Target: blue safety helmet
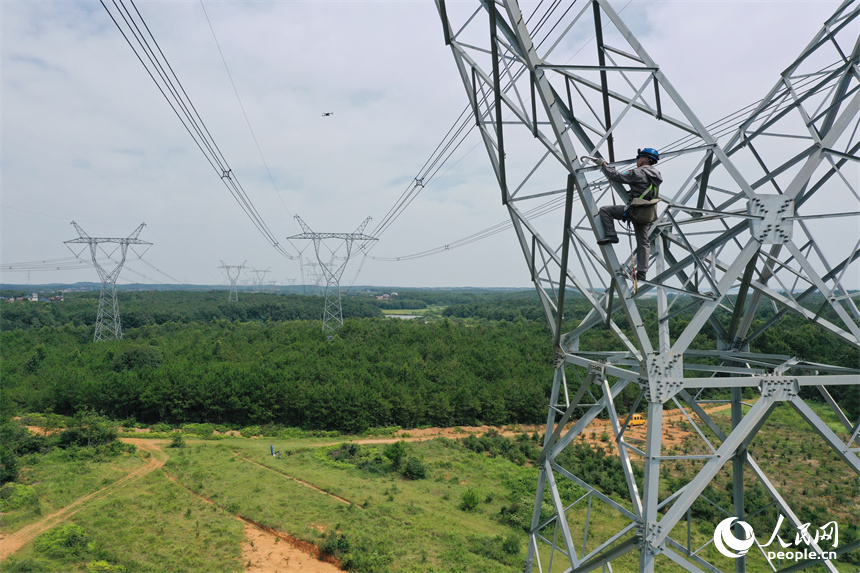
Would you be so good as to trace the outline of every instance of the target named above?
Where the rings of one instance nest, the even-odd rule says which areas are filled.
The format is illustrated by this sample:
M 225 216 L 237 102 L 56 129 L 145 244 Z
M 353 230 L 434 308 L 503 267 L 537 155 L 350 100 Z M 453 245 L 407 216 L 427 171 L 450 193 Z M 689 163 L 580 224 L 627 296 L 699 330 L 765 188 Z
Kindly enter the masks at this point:
M 659 153 L 656 149 L 650 148 L 645 148 L 637 150 L 637 159 L 643 156 L 647 157 L 651 159 L 653 164 L 656 164 L 659 160 Z

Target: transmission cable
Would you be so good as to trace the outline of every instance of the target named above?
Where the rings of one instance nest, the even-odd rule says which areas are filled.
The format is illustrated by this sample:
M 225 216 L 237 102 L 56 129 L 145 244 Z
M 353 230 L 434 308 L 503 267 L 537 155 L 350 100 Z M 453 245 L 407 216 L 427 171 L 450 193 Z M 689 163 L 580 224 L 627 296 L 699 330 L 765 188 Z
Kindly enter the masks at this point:
M 117 15 L 111 10 L 104 0 L 99 0 L 118 29 L 187 131 L 235 199 L 257 229 L 276 250 L 289 259 L 295 258 L 284 249 L 266 223 L 233 172 L 192 102 L 133 0 L 128 0 L 134 12 L 129 9 L 124 0 L 111 0 Z
M 513 227 L 512 221 L 506 220 L 480 231 L 441 246 L 416 253 L 397 257 L 376 257 L 369 255 L 370 248 L 364 249 L 366 258 L 390 262 L 411 260 L 437 254 L 487 238 Z M 760 105 L 763 99 L 740 109 L 708 125 L 707 129 L 717 139 L 733 132 L 748 119 L 750 111 Z M 682 150 L 694 143 L 698 136 L 691 134 L 663 147 L 668 151 Z M 551 201 L 526 213 L 531 216 L 540 216 L 562 207 L 563 201 L 557 202 Z M 398 204 L 390 210 L 389 214 L 394 213 L 397 207 L 396 215 L 376 234 L 381 234 L 418 194 L 414 193 L 408 196 L 408 202 L 402 205 Z M 547 21 L 547 17 L 559 4 L 555 4 L 540 21 L 536 29 L 540 28 Z M 467 122 L 472 119 L 471 110 L 468 105 L 457 121 L 461 120 L 464 114 L 468 114 Z M 818 79 L 816 73 L 807 78 L 803 78 L 801 82 L 812 82 Z M 552 31 L 558 26 L 559 19 L 540 44 L 547 40 Z M 417 177 L 414 181 L 424 183 L 419 187 L 423 189 L 427 184 Z M 434 152 L 435 153 L 446 143 L 444 138 Z M 457 125 L 457 122 L 445 136 L 447 138 Z M 818 71 L 821 73 L 831 66 L 827 66 Z M 775 102 L 778 112 L 781 102 Z M 406 191 L 414 191 L 417 185 Z M 429 158 L 422 170 L 430 163 Z M 400 200 L 402 202 L 406 193 L 405 191 Z M 569 12 L 571 5 L 561 18 Z M 629 1 L 621 10 L 630 5 Z M 449 141 L 446 146 L 450 146 L 453 141 Z M 791 102 L 783 104 L 787 107 Z M 584 45 L 574 56 L 585 47 Z M 440 156 L 434 160 L 439 161 Z
M 467 105 L 416 176 L 388 212 L 369 234 L 377 238 L 395 222 L 406 208 L 411 204 L 418 195 L 432 180 L 475 127 L 476 123 L 471 121 L 473 117 L 471 106 Z M 539 17 L 533 34 L 537 35 L 541 28 L 549 22 L 551 17 L 561 5 L 560 0 L 555 0 L 543 15 Z M 538 47 L 549 38 L 549 36 L 572 8 L 573 2 L 569 6 L 555 22 L 545 37 L 539 42 Z M 541 0 L 535 10 L 531 12 L 526 21 L 527 26 L 538 14 L 545 0 Z M 507 79 L 507 84 L 502 90 L 506 92 L 515 86 L 516 77 Z M 362 249 L 368 252 L 375 247 L 377 242 Z M 517 73 L 517 77 L 524 73 L 525 67 Z
M 52 259 L 38 261 L 34 261 L 11 263 L 0 265 L 0 271 L 5 272 L 28 272 L 77 270 L 83 267 L 92 266 L 91 262 L 75 257 L 68 257 L 64 258 Z
M 232 86 L 243 115 L 263 164 L 268 174 L 277 195 L 288 215 L 292 215 L 285 204 L 266 161 L 259 143 L 251 124 L 241 99 L 237 88 L 216 35 L 207 11 L 202 0 L 199 0 L 211 32 L 227 74 Z

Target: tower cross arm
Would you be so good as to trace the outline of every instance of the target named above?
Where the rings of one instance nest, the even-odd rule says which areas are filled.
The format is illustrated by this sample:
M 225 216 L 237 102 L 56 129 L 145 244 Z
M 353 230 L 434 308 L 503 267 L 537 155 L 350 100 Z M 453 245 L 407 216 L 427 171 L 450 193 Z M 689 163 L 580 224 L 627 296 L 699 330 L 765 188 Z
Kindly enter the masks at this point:
M 286 238 L 289 240 L 298 239 L 316 240 L 335 239 L 339 239 L 355 241 L 374 241 L 379 239 L 362 233 L 301 233 Z
M 105 243 L 115 243 L 129 245 L 129 244 L 152 245 L 152 243 L 138 238 L 139 234 L 145 226 L 145 223 L 141 223 L 128 237 L 91 237 L 85 233 L 81 227 L 76 222 L 72 221 L 71 223 L 79 233 L 78 237 L 70 240 L 64 241 L 65 244 L 78 243 L 92 244 Z

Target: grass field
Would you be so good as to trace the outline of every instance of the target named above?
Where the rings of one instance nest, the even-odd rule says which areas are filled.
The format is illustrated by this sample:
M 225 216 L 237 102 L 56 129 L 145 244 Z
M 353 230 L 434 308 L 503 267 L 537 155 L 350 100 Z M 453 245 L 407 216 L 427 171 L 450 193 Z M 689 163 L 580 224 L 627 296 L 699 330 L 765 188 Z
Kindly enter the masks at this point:
M 313 544 L 337 559 L 342 568 L 358 571 L 439 572 L 521 572 L 538 471 L 534 466 L 471 450 L 457 440 L 441 438 L 400 444 L 400 464 L 394 462 L 390 443 L 349 444 L 356 440 L 345 437 L 259 438 L 222 437 L 210 440 L 187 436 L 184 447 L 171 448 L 169 439 L 149 439 L 136 448 L 60 450 L 26 456 L 15 496 L 3 498 L 2 535 L 19 533 L 86 496 L 93 495 L 2 562 L 2 572 L 214 572 L 242 571 L 242 518 Z M 749 447 L 762 467 L 774 477 L 785 499 L 804 510 L 800 517 L 816 526 L 835 519 L 840 525 L 843 545 L 851 541 L 860 522 L 860 481 L 791 410 L 778 409 Z M 587 536 L 581 519 L 570 521 L 572 535 L 590 550 L 619 528 L 618 516 L 601 503 L 593 503 Z M 690 530 L 690 545 L 708 559 L 720 560 L 708 543 L 719 516 L 701 521 Z M 663 496 L 692 478 L 691 470 L 671 461 L 662 465 Z M 615 571 L 636 572 L 636 552 L 612 563 Z M 721 499 L 729 495 L 727 473 L 708 495 Z M 769 571 L 762 559 L 749 559 L 748 572 Z M 563 489 L 566 504 L 574 503 L 584 490 Z M 840 573 L 857 573 L 858 566 L 845 563 L 839 566 Z M 714 416 L 719 426 L 729 423 L 727 410 Z M 576 507 L 582 517 L 588 510 L 589 500 L 583 498 Z M 665 559 L 660 573 L 682 570 Z M 410 480 L 403 474 L 419 468 L 425 477 Z M 677 526 L 676 538 L 686 540 L 685 526 Z M 615 493 L 610 496 L 624 506 L 630 503 Z M 562 559 L 556 558 L 552 570 L 562 570 Z M 750 499 L 759 494 L 752 479 Z M 131 473 L 140 477 L 123 482 Z M 805 571 L 825 571 L 821 566 Z

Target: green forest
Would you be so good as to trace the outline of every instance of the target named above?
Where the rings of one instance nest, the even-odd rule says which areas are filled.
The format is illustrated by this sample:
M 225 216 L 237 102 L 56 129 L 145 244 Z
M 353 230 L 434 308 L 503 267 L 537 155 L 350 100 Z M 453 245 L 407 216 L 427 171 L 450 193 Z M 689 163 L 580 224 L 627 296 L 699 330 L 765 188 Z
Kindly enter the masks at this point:
M 550 335 L 534 292 L 476 291 L 472 292 L 410 291 L 382 302 L 369 292 L 343 297 L 345 323 L 329 341 L 321 329 L 322 300 L 321 296 L 246 294 L 237 302 L 228 303 L 223 291 L 120 292 L 124 338 L 116 341 L 92 342 L 99 293 L 68 293 L 62 302 L 2 301 L 0 323 L 2 330 L 2 409 L 4 413 L 49 412 L 71 416 L 87 408 L 115 420 L 148 423 L 212 423 L 237 426 L 272 424 L 309 429 L 361 432 L 373 427 L 404 427 L 523 423 L 539 423 L 545 418 L 552 372 Z M 850 367 L 859 366 L 856 350 L 801 318 L 789 316 L 755 340 L 753 350 Z M 605 328 L 589 332 L 582 340 L 583 350 L 620 350 L 611 332 Z M 402 308 L 404 300 L 428 311 L 420 321 L 385 318 L 380 307 Z M 836 387 L 837 398 L 853 417 L 859 412 L 857 388 Z M 569 299 L 566 319 L 573 323 L 588 312 L 584 299 Z M 628 398 L 619 401 L 622 409 L 636 398 L 632 387 Z M 642 315 L 656 311 L 645 299 Z M 678 315 L 675 327 L 683 326 L 688 317 Z M 760 320 L 768 319 L 770 310 L 765 306 Z

